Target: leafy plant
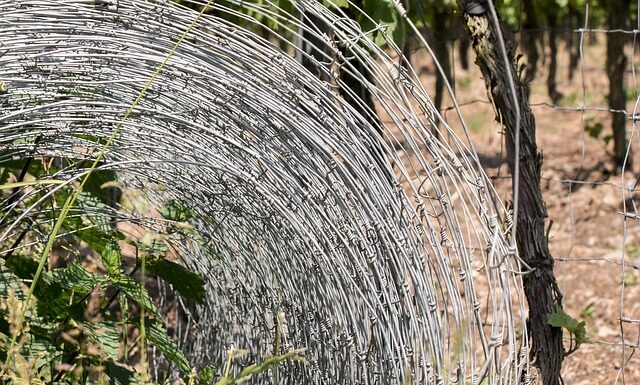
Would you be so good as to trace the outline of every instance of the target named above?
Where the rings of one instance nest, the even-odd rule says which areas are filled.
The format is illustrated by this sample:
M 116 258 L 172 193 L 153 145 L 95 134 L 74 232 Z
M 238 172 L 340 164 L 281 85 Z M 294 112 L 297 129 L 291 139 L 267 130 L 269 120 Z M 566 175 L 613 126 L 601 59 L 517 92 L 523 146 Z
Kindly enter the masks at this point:
M 127 332 L 139 327 L 140 319 L 129 318 L 127 313 L 132 306 L 145 309 L 151 318 L 147 320 L 148 341 L 157 347 L 186 374 L 192 369 L 184 356 L 166 334 L 153 298 L 144 286 L 133 277 L 139 266 L 139 260 L 131 271 L 126 271 L 119 242 L 125 238 L 112 224 L 105 222 L 104 216 L 98 215 L 103 205 L 92 193 L 83 193 L 78 197 L 77 215 L 67 216 L 61 227 L 73 236 L 64 239 L 69 246 L 83 242 L 91 247 L 95 255 L 99 256 L 105 271 L 101 273 L 90 270 L 75 251 L 72 258 L 65 262 L 66 266 L 42 270 L 37 284 L 33 286 L 33 304 L 27 304 L 29 290 L 24 282 L 33 281 L 39 267 L 38 260 L 27 254 L 14 254 L 5 260 L 0 260 L 0 295 L 4 303 L 14 302 L 13 309 L 21 309 L 22 318 L 13 310 L 5 309 L 0 312 L 4 322 L 0 322 L 1 357 L 6 363 L 3 367 L 3 378 L 24 379 L 23 367 L 31 367 L 31 372 L 53 381 L 71 383 L 77 382 L 101 362 L 110 362 L 106 371 L 118 369 L 121 377 L 126 371 L 127 357 L 118 353 L 129 343 Z M 169 281 L 186 298 L 202 301 L 204 280 L 196 274 L 173 262 L 155 258 L 150 264 L 152 271 L 159 277 L 172 277 Z M 68 192 L 64 192 L 52 202 L 67 199 Z M 49 210 L 42 219 L 50 219 L 55 210 Z M 48 226 L 40 223 L 39 227 L 43 229 Z
M 406 36 L 406 29 L 404 21 L 396 9 L 393 0 L 363 0 L 363 11 L 377 23 L 383 26 L 387 35 L 400 47 L 403 47 Z M 368 18 L 362 17 L 358 21 L 366 31 L 371 31 L 376 27 Z M 384 45 L 386 41 L 381 31 L 374 31 L 374 42 L 380 46 Z
M 145 286 L 144 273 L 164 280 L 184 299 L 204 303 L 204 280 L 200 275 L 169 259 L 167 236 L 148 231 L 139 240 L 126 236 L 114 224 L 109 216 L 110 208 L 104 200 L 104 189 L 115 185 L 124 190 L 122 196 L 128 196 L 126 187 L 117 181 L 116 174 L 99 171 L 86 184 L 86 189 L 77 195 L 75 205 L 60 224 L 65 233 L 51 248 L 60 262 L 50 266 L 44 265 L 32 290 L 32 301 L 27 301 L 30 291 L 29 285 L 37 275 L 44 246 L 40 242 L 0 258 L 0 359 L 6 363 L 2 368 L 1 381 L 15 382 L 38 380 L 60 383 L 113 383 L 125 384 L 149 381 L 143 356 L 138 358 L 129 355 L 136 344 L 143 353 L 152 344 L 171 362 L 177 366 L 186 380 L 196 384 L 232 384 L 268 369 L 282 361 L 299 357 L 297 351 L 275 356 L 242 369 L 235 375 L 227 373 L 214 382 L 215 370 L 207 366 L 198 373 L 183 353 L 172 341 L 163 322 L 153 294 Z M 13 212 L 6 211 L 3 220 L 7 223 L 28 205 L 46 196 L 51 186 L 62 184 L 45 173 L 47 159 L 32 159 L 29 163 L 25 177 L 42 179 L 5 183 L 0 186 L 0 193 L 6 197 L 18 193 L 17 204 Z M 43 203 L 41 213 L 33 219 L 34 223 L 21 229 L 26 235 L 13 237 L 0 245 L 0 249 L 14 248 L 20 239 L 32 239 L 34 227 L 42 233 L 50 233 L 63 204 L 69 200 L 75 186 L 69 185 L 59 190 Z M 169 234 L 185 234 L 196 240 L 189 222 L 196 215 L 193 210 L 173 199 L 158 209 Z M 0 162 L 7 180 L 16 180 L 25 164 Z M 80 243 L 91 248 L 90 258 L 83 257 L 79 251 Z M 135 258 L 122 252 L 125 246 L 135 248 Z M 131 365 L 136 362 L 142 363 L 143 372 L 137 372 Z M 20 189 L 27 187 L 34 189 L 30 196 Z M 136 278 L 143 269 L 144 276 Z
M 548 315 L 548 323 L 552 326 L 564 329 L 570 333 L 570 344 L 569 349 L 564 352 L 565 356 L 568 356 L 577 350 L 581 344 L 588 342 L 585 324 L 585 321 L 580 322 L 576 320 L 561 309 L 559 309 Z
M 120 124 L 107 140 L 82 136 L 79 140 L 99 145 L 101 149 L 82 180 L 76 184 L 69 183 L 54 194 L 47 189 L 48 185 L 65 183 L 49 177 L 58 170 L 52 159 L 17 159 L 11 154 L 0 154 L 0 192 L 7 194 L 3 202 L 12 208 L 12 212 L 2 210 L 1 220 L 4 225 L 33 202 L 40 202 L 41 210 L 27 221 L 18 224 L 17 235 L 0 245 L 6 252 L 0 262 L 0 356 L 4 363 L 0 372 L 0 382 L 101 383 L 109 382 L 123 384 L 149 381 L 146 357 L 147 343 L 154 345 L 189 378 L 193 378 L 194 370 L 181 350 L 170 340 L 153 297 L 144 285 L 146 271 L 166 280 L 180 294 L 186 298 L 202 303 L 204 298 L 204 280 L 197 274 L 167 259 L 167 250 L 154 245 L 140 250 L 137 241 L 126 238 L 105 214 L 115 198 L 104 189 L 113 187 L 116 177 L 112 171 L 97 169 L 107 149 L 120 130 Z M 232 383 L 298 354 L 294 352 L 246 368 L 236 377 L 224 377 L 221 383 Z M 126 120 L 167 61 L 198 20 L 198 15 L 129 108 L 122 121 Z M 188 220 L 193 214 L 174 204 L 170 203 L 161 209 L 163 216 L 177 224 Z M 77 247 L 82 243 L 90 247 L 94 256 L 99 256 L 103 271 L 83 260 Z M 121 246 L 125 240 L 136 248 L 136 261 L 132 269 L 127 269 Z M 139 344 L 141 372 L 137 373 L 129 365 L 130 343 Z M 31 247 L 16 250 L 24 239 L 32 236 L 35 228 L 42 234 L 49 234 L 45 243 L 34 241 Z M 59 263 L 52 263 L 49 259 L 56 244 L 64 246 L 67 256 L 58 255 Z M 87 168 L 83 161 L 66 160 L 68 167 Z M 213 376 L 208 368 L 199 378 L 209 383 Z M 58 235 L 63 228 L 66 233 L 61 244 Z M 139 340 L 131 340 L 133 331 L 139 334 Z M 25 194 L 23 187 L 38 187 Z M 25 176 L 30 174 L 36 181 L 25 181 Z M 141 279 L 137 280 L 134 273 L 141 270 Z

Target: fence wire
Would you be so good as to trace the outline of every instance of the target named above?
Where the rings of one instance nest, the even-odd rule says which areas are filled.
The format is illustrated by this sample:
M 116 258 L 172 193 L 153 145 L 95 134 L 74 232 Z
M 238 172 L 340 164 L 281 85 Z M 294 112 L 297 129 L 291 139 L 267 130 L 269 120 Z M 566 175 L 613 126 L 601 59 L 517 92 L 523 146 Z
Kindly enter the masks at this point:
M 294 2 L 217 2 L 183 43 L 125 123 L 98 170 L 116 172 L 129 203 L 140 195 L 150 203 L 143 208 L 123 203 L 91 212 L 135 238 L 151 232 L 160 234 L 182 262 L 207 278 L 205 305 L 181 304 L 175 336 L 194 363 L 222 368 L 231 348 L 248 350 L 243 362 L 303 347 L 307 363 L 287 362 L 278 371 L 282 383 L 380 384 L 423 383 L 518 384 L 529 381 L 529 357 L 519 263 L 509 242 L 510 220 L 468 140 L 460 138 L 434 108 L 431 98 L 382 25 L 370 20 L 371 30 L 364 30 L 341 10 L 310 0 Z M 25 249 L 42 242 L 53 216 L 41 204 L 84 175 L 106 139 L 120 123 L 127 108 L 195 16 L 195 11 L 168 1 L 117 0 L 1 0 L 0 5 L 0 160 L 53 159 L 59 168 L 40 178 L 66 180 L 65 185 L 36 185 L 4 198 L 1 204 L 10 220 L 0 230 L 0 245 L 13 245 L 1 253 Z M 175 232 L 157 210 L 171 200 L 192 209 L 194 233 Z M 357 94 L 349 78 L 370 95 L 371 102 Z M 367 17 L 351 2 L 348 9 L 359 17 Z M 72 211 L 70 217 L 84 215 L 86 207 Z M 432 130 L 438 121 L 439 136 Z
M 638 223 L 638 171 L 640 144 L 637 131 L 640 88 L 637 76 L 639 19 L 630 9 L 625 29 L 609 29 L 601 25 L 593 25 L 589 6 L 583 10 L 583 24 L 554 29 L 558 40 L 558 60 L 556 86 L 562 97 L 554 102 L 548 92 L 550 56 L 548 45 L 550 28 L 527 29 L 522 27 L 515 31 L 516 40 L 522 43 L 527 35 L 535 35 L 540 55 L 537 74 L 530 82 L 530 102 L 537 121 L 539 145 L 544 154 L 542 182 L 550 220 L 550 247 L 556 261 L 556 269 L 567 312 L 579 320 L 586 322 L 588 342 L 564 360 L 563 375 L 565 383 L 594 384 L 632 384 L 640 382 L 640 363 L 637 350 L 640 345 L 640 290 L 640 241 Z M 492 104 L 484 94 L 478 72 L 474 67 L 464 68 L 458 49 L 459 42 L 452 38 L 448 53 L 453 63 L 453 82 L 456 90 L 456 105 L 443 105 L 443 117 L 454 127 L 458 127 L 455 116 L 449 115 L 458 107 L 467 119 L 480 159 L 501 196 L 509 196 L 511 181 L 500 139 L 501 129 L 497 124 L 487 124 L 487 120 L 471 118 L 494 113 Z M 606 59 L 606 39 L 611 36 L 625 41 L 625 60 L 619 61 L 624 68 L 624 85 L 627 95 L 626 109 L 609 108 L 609 83 Z M 622 114 L 626 122 L 627 149 L 625 165 L 621 170 L 613 163 L 611 121 L 614 114 Z M 426 59 L 420 47 L 415 47 L 412 58 L 417 70 L 430 73 L 431 59 Z M 532 66 L 522 44 L 519 48 L 525 56 L 523 63 Z M 572 65 L 573 55 L 578 61 Z M 570 343 L 567 335 L 566 346 Z

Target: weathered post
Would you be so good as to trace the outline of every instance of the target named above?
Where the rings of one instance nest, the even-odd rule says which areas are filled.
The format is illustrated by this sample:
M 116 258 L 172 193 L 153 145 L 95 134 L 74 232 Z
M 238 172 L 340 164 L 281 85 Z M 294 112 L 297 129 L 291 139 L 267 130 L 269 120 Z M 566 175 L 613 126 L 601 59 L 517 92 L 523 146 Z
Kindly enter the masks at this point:
M 557 385 L 561 384 L 560 371 L 564 355 L 561 328 L 553 327 L 547 322 L 549 314 L 562 307 L 562 295 L 557 285 L 553 270 L 553 259 L 550 253 L 545 228 L 546 210 L 540 187 L 542 156 L 536 145 L 535 120 L 527 99 L 526 85 L 519 77 L 516 69 L 514 39 L 503 37 L 498 18 L 493 6 L 484 0 L 461 0 L 466 28 L 477 57 L 476 62 L 482 73 L 496 110 L 496 120 L 505 127 L 507 160 L 513 176 L 518 166 L 519 179 L 513 186 L 514 197 L 518 193 L 516 219 L 516 238 L 519 255 L 533 271 L 526 273 L 523 277 L 524 288 L 529 307 L 529 335 L 532 347 L 531 354 L 535 366 L 539 369 L 544 385 Z M 519 140 L 516 144 L 516 136 L 519 129 Z M 519 154 L 519 163 L 515 161 Z

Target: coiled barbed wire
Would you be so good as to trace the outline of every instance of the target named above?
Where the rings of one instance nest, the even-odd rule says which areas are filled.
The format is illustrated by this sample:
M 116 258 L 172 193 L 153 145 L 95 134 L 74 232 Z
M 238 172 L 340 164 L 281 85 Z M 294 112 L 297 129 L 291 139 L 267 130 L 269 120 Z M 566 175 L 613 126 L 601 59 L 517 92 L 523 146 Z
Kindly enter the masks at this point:
M 517 262 L 499 219 L 504 213 L 473 152 L 440 117 L 419 80 L 381 24 L 367 31 L 341 10 L 310 0 L 294 2 L 217 2 L 178 49 L 120 131 L 99 169 L 117 172 L 119 183 L 144 194 L 154 208 L 174 199 L 196 213 L 190 223 L 199 235 L 191 238 L 169 234 L 154 209 L 138 212 L 122 205 L 92 213 L 112 222 L 133 224 L 166 233 L 182 262 L 207 278 L 205 305 L 184 308 L 188 321 L 177 333 L 182 347 L 194 362 L 222 367 L 230 346 L 251 351 L 247 360 L 296 348 L 306 348 L 307 363 L 285 363 L 279 371 L 280 382 L 341 384 L 464 383 L 518 384 L 528 373 L 525 315 Z M 85 160 L 94 160 L 102 144 L 86 137 L 107 139 L 120 123 L 129 105 L 195 16 L 194 11 L 167 1 L 119 0 L 1 0 L 0 5 L 0 80 L 3 84 L 0 123 L 0 161 L 44 157 L 66 160 L 54 174 L 41 176 L 73 183 L 87 172 Z M 13 239 L 30 223 L 48 221 L 39 204 L 66 185 L 37 185 L 23 191 L 19 200 L 7 198 L 1 203 L 13 220 L 0 228 L 0 242 Z M 373 104 L 356 93 L 344 80 L 351 76 L 368 92 Z M 43 197 L 21 208 L 20 204 L 43 192 Z M 374 42 L 374 35 L 387 41 L 384 49 Z M 440 136 L 432 135 L 432 128 L 439 119 Z M 352 2 L 350 12 L 366 17 Z

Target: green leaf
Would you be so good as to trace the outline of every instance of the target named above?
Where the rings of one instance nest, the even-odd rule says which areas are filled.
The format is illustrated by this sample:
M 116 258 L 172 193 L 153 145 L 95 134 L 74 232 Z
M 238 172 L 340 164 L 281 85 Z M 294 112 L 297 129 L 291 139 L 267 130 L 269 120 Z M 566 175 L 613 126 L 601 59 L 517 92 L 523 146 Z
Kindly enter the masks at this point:
M 201 384 L 207 384 L 211 382 L 214 378 L 215 374 L 216 371 L 214 366 L 208 365 L 206 366 L 200 370 L 198 377 L 198 382 Z
M 107 243 L 101 255 L 101 259 L 104 266 L 107 270 L 107 274 L 111 277 L 115 277 L 122 274 L 122 270 L 121 266 L 122 262 L 122 256 L 119 247 L 116 241 L 112 241 Z
M 63 319 L 68 315 L 69 309 L 69 303 L 71 302 L 73 294 L 72 290 L 67 290 L 63 289 L 59 282 L 55 280 L 50 272 L 43 272 L 40 277 L 38 284 L 35 288 L 34 293 L 38 313 L 49 322 L 56 322 Z M 79 299 L 83 293 L 79 293 Z
M 55 346 L 50 343 L 47 339 L 37 336 L 31 328 L 33 325 L 30 321 L 29 326 L 30 327 L 25 343 L 21 347 L 23 354 L 36 359 L 36 367 L 40 367 L 49 363 L 63 353 L 59 351 L 58 352 Z
M 335 7 L 340 8 L 346 9 L 349 8 L 349 4 L 347 0 L 330 0 L 332 1 L 334 5 L 333 5 L 327 0 L 323 0 L 323 2 L 324 6 L 330 9 L 331 8 L 335 5 Z
M 603 137 L 603 141 L 605 142 L 605 145 L 608 145 L 611 140 L 613 140 L 613 135 L 607 135 Z
M 586 325 L 584 321 L 581 321 L 577 326 L 574 333 L 576 341 L 576 344 L 579 345 L 588 341 L 587 336 L 586 329 Z
M 248 380 L 253 376 L 265 372 L 271 367 L 276 367 L 282 362 L 289 360 L 300 360 L 304 359 L 299 355 L 304 349 L 300 350 L 293 350 L 280 355 L 271 356 L 266 358 L 263 362 L 251 364 L 245 367 L 235 376 L 227 376 L 223 377 L 216 382 L 216 385 L 226 385 L 237 384 Z
M 363 0 L 363 7 L 366 14 L 375 22 L 384 26 L 387 34 L 401 49 L 404 45 L 404 41 L 406 36 L 404 21 L 398 13 L 392 0 Z M 371 30 L 376 27 L 371 21 L 363 17 L 360 21 L 365 30 Z M 384 36 L 379 32 L 375 33 L 374 41 L 377 45 L 382 46 L 386 43 Z
M 86 305 L 84 302 L 79 302 L 81 298 L 92 291 L 98 285 L 102 285 L 105 281 L 101 276 L 87 271 L 76 259 L 65 267 L 56 269 L 51 272 L 43 272 L 34 292 L 37 302 L 38 313 L 50 321 L 54 321 L 63 319 L 72 314 L 75 317 L 79 319 L 84 312 Z
M 11 270 L 7 268 L 3 259 L 0 259 L 0 295 L 4 302 L 8 296 L 10 291 L 13 291 L 20 300 L 26 300 L 26 287 L 20 279 Z
M 131 299 L 149 311 L 153 313 L 154 316 L 161 318 L 158 310 L 152 298 L 147 290 L 136 280 L 126 275 L 121 275 L 116 277 L 112 277 L 112 283 L 123 292 Z
M 191 366 L 184 354 L 170 339 L 166 330 L 162 325 L 153 320 L 145 319 L 145 327 L 148 341 L 158 348 L 164 355 L 168 359 L 178 365 L 182 372 L 186 374 L 191 373 Z
M 576 320 L 561 309 L 559 309 L 554 312 L 550 314 L 548 318 L 548 322 L 551 326 L 563 328 L 570 332 L 575 338 L 576 344 L 579 345 L 587 341 L 585 322 L 580 322 Z
M 566 313 L 561 309 L 559 309 L 554 312 L 550 314 L 548 318 L 548 322 L 551 326 L 564 328 L 571 332 L 575 331 L 578 326 L 578 321 L 573 318 Z
M 87 181 L 83 189 L 104 203 L 110 205 L 117 202 L 120 195 L 120 189 L 116 187 L 102 187 L 105 183 L 116 181 L 117 179 L 116 172 L 111 170 L 94 170 L 89 176 Z
M 110 377 L 109 385 L 127 385 L 131 384 L 133 380 L 134 372 L 123 366 L 113 360 L 108 360 L 105 362 L 106 370 L 106 374 Z
M 25 313 L 25 321 L 29 328 L 27 339 L 23 341 L 22 348 L 26 355 L 33 357 L 42 352 L 48 352 L 50 357 L 54 357 L 54 349 L 49 342 L 52 334 L 56 330 L 56 324 L 44 321 L 40 314 L 38 305 L 37 311 L 30 307 Z M 0 259 L 0 301 L 4 302 L 8 300 L 10 292 L 13 292 L 18 300 L 25 301 L 27 295 L 28 289 L 21 279 L 16 276 L 6 265 L 4 260 Z M 5 336 L 11 336 L 11 331 L 9 325 L 5 318 L 6 314 L 0 311 L 0 340 L 2 340 L 2 333 Z M 48 305 L 47 310 L 51 309 L 51 304 Z M 0 348 L 0 356 L 4 353 Z
M 17 254 L 13 254 L 10 259 L 5 261 L 6 267 L 13 271 L 16 275 L 22 279 L 32 279 L 34 275 L 39 262 L 30 257 Z
M 595 302 L 591 302 L 581 311 L 580 316 L 582 318 L 587 318 L 592 316 L 596 309 L 596 304 Z
M 597 122 L 593 124 L 586 124 L 584 129 L 588 134 L 591 137 L 595 139 L 599 138 L 604 128 L 604 127 L 601 122 Z
M 296 15 L 298 11 L 295 5 L 295 1 L 287 0 L 277 0 L 277 9 L 273 8 L 270 9 L 274 11 L 281 16 L 285 16 L 285 19 L 278 20 L 282 23 L 289 15 Z M 274 18 L 267 17 L 267 25 L 277 31 L 282 31 L 283 27 L 277 23 L 276 23 L 274 19 L 273 22 L 268 21 Z M 284 22 L 284 30 L 285 30 L 294 26 L 289 22 Z M 263 1 L 265 5 L 270 4 L 274 4 L 268 1 Z
M 118 294 L 118 302 L 120 307 L 121 313 L 121 321 L 122 325 L 129 325 L 129 305 L 127 296 L 121 290 Z M 126 326 L 122 328 L 122 339 L 124 347 L 123 356 L 124 362 L 128 362 L 129 358 L 128 338 L 129 338 L 127 327 Z
M 12 160 L 5 160 L 0 162 L 0 167 L 5 168 L 11 171 L 16 175 L 18 175 L 29 160 L 21 156 L 20 159 Z M 45 173 L 44 172 L 42 161 L 38 159 L 31 159 L 27 172 L 30 176 L 38 177 Z M 0 151 L 0 158 L 4 157 Z M 11 158 L 11 155 L 5 157 Z
M 164 204 L 164 205 L 160 210 L 160 214 L 166 219 L 175 221 L 182 222 L 186 221 L 194 216 L 195 212 L 191 209 L 174 200 L 170 200 Z
M 76 237 L 85 242 L 97 253 L 101 254 L 108 243 L 112 241 L 125 239 L 124 235 L 119 231 L 115 227 L 111 222 L 111 218 L 108 214 L 110 209 L 97 198 L 85 192 L 81 192 L 76 201 L 76 207 L 72 209 L 63 224 L 64 229 L 73 233 Z M 55 195 L 59 207 L 63 206 L 68 196 L 68 192 Z M 60 212 L 52 211 L 48 215 L 55 220 Z
M 76 321 L 77 324 L 88 338 L 99 346 L 105 357 L 116 360 L 118 359 L 119 337 L 118 327 L 116 321 L 106 321 L 93 323 L 86 321 Z
M 204 279 L 199 275 L 174 262 L 164 259 L 149 260 L 146 267 L 150 272 L 163 279 L 172 285 L 174 289 L 180 293 L 183 297 L 194 300 L 202 305 L 204 298 Z
M 9 177 L 9 169 L 5 167 L 1 167 L 0 165 L 0 185 L 4 184 L 8 179 Z
M 86 294 L 93 290 L 98 283 L 102 282 L 102 279 L 96 274 L 92 273 L 87 270 L 75 259 L 64 268 L 60 268 L 53 271 L 53 281 L 58 284 L 64 289 L 77 292 L 77 293 Z

